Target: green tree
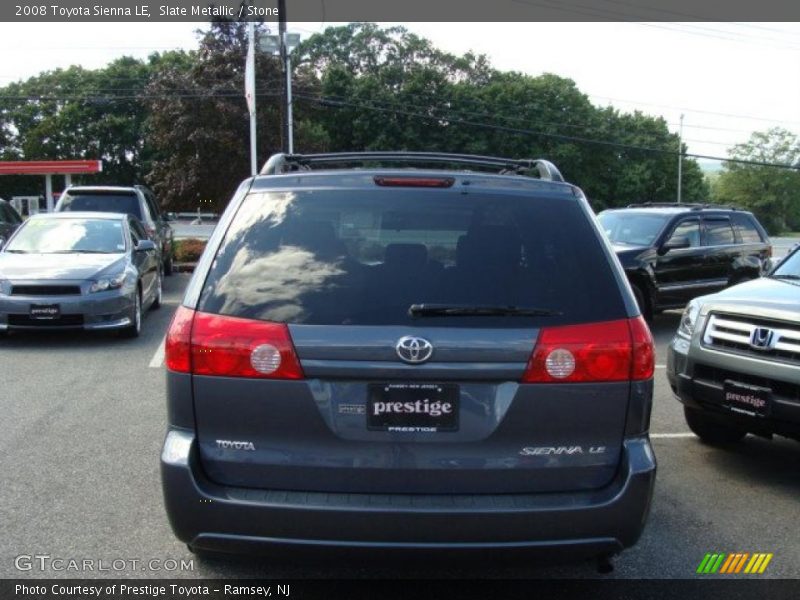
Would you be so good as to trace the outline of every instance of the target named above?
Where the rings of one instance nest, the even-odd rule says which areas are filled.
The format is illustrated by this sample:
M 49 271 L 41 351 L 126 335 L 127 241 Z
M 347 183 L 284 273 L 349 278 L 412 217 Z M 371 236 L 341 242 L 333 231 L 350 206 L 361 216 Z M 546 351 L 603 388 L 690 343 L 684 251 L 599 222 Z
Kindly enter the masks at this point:
M 788 165 L 795 168 L 782 168 L 726 162 L 714 187 L 716 203 L 728 203 L 750 209 L 772 235 L 800 227 L 800 174 L 797 169 L 800 164 L 800 141 L 796 135 L 783 128 L 773 128 L 766 131 L 753 133 L 747 142 L 735 146 L 729 153 L 730 158 L 759 162 Z
M 142 95 L 153 72 L 163 63 L 170 64 L 187 58 L 184 53 L 153 54 L 146 62 L 123 56 L 101 69 L 90 70 L 75 66 L 42 73 L 25 81 L 10 84 L 0 90 L 0 130 L 6 137 L 0 151 L 3 158 L 20 160 L 99 159 L 103 161 L 103 170 L 100 174 L 84 177 L 85 182 L 127 184 L 142 182 L 148 169 L 149 152 L 144 143 L 143 129 L 147 111 Z M 42 181 L 29 178 L 0 179 L 0 192 L 10 195 L 41 190 Z
M 247 46 L 246 24 L 226 21 L 214 22 L 201 37 L 199 47 L 190 65 L 169 65 L 158 70 L 147 89 L 149 115 L 144 142 L 153 150 L 154 157 L 148 179 L 164 205 L 174 209 L 192 209 L 209 200 L 208 208 L 222 210 L 239 183 L 250 174 L 249 116 L 244 95 L 244 75 Z M 260 165 L 266 157 L 281 150 L 280 127 L 280 86 L 282 79 L 279 61 L 275 58 L 257 53 L 256 58 L 258 152 Z M 309 111 L 301 112 L 295 118 L 295 144 L 309 152 L 322 147 L 320 133 L 309 116 Z M 310 92 L 303 77 L 294 80 L 295 89 L 301 94 Z

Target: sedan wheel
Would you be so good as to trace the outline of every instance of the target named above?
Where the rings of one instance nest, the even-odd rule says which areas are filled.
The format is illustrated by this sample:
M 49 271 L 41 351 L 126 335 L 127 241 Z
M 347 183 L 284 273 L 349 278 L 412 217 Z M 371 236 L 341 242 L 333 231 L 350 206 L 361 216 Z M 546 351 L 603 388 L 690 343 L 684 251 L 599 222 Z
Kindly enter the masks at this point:
M 134 338 L 139 336 L 141 332 L 142 318 L 142 309 L 141 292 L 137 292 L 135 296 L 133 320 L 131 325 L 121 330 L 120 333 L 123 337 Z

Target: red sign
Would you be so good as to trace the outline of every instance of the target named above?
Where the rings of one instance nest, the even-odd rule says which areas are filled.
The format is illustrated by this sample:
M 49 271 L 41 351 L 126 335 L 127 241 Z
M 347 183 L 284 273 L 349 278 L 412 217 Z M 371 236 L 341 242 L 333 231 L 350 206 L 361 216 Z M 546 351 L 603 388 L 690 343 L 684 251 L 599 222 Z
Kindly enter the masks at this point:
M 0 161 L 0 175 L 35 175 L 78 174 L 88 174 L 97 173 L 102 171 L 102 161 L 96 160 L 56 160 L 52 161 Z

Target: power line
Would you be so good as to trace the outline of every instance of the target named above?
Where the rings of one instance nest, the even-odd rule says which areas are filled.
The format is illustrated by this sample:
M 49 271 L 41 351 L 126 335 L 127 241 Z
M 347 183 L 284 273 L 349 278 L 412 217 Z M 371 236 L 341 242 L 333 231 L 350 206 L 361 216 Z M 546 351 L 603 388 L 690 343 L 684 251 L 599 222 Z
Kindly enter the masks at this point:
M 449 119 L 445 116 L 428 115 L 397 109 L 390 109 L 372 106 L 366 104 L 341 101 L 319 96 L 312 96 L 296 93 L 295 97 L 330 108 L 334 108 L 338 106 L 347 106 L 386 113 L 392 113 L 427 120 L 446 121 L 450 124 L 457 124 L 513 133 L 536 136 L 575 142 L 632 150 L 672 155 L 679 154 L 673 149 L 655 148 L 609 141 L 535 131 L 531 130 L 456 119 Z M 732 163 L 796 170 L 800 170 L 800 166 L 715 156 L 690 153 L 683 153 L 683 157 L 704 159 Z

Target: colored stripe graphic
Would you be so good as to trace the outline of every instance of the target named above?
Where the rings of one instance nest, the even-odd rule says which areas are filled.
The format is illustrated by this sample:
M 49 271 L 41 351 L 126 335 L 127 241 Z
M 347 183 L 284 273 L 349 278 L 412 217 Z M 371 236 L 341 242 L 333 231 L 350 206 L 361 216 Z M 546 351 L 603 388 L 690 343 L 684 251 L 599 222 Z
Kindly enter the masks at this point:
M 767 566 L 773 557 L 773 553 L 767 553 L 764 560 L 761 564 L 758 573 L 764 573 L 764 570 L 765 572 Z
M 700 574 L 705 572 L 705 568 L 709 561 L 711 557 L 711 553 L 706 553 L 703 559 L 698 567 L 696 571 L 696 573 Z
M 755 553 L 745 569 L 743 573 L 751 573 L 756 572 L 765 555 L 760 553 Z
M 735 567 L 735 570 L 731 572 L 737 573 L 741 572 L 741 571 L 745 564 L 749 556 L 750 556 L 749 553 L 742 553 L 744 554 L 740 554 L 740 559 Z
M 732 571 L 732 567 L 735 562 L 736 554 L 730 554 L 720 570 L 720 573 L 728 573 Z
M 713 565 L 710 570 L 710 573 L 716 573 L 721 565 L 727 554 L 721 553 Z
M 695 573 L 702 574 L 738 574 L 743 572 L 745 574 L 763 574 L 774 555 L 771 553 L 733 553 L 729 554 L 723 553 L 706 553 L 697 568 Z

